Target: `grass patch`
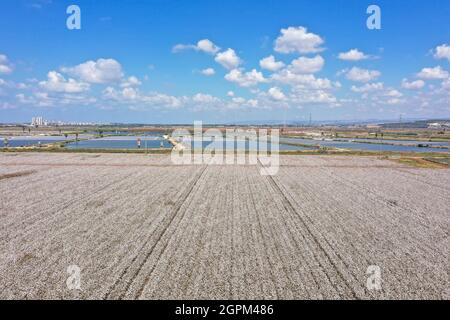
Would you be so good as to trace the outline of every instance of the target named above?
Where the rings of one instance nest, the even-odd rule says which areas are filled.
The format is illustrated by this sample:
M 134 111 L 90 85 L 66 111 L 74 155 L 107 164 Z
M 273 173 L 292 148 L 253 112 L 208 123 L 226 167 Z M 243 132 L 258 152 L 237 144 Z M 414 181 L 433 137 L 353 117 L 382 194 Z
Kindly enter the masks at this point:
M 425 158 L 427 161 L 442 165 L 449 167 L 450 167 L 450 158 L 434 157 Z
M 421 168 L 437 169 L 438 168 L 449 168 L 450 164 L 450 158 L 446 158 L 443 163 L 435 159 L 439 159 L 437 158 L 430 158 L 410 157 L 405 157 L 396 159 L 392 158 L 387 158 L 390 160 L 396 161 L 396 162 L 407 165 L 412 167 Z
M 326 148 L 326 147 L 309 150 L 287 150 L 279 151 L 279 155 L 329 155 L 352 156 L 369 156 L 388 157 L 411 158 L 450 158 L 450 155 L 437 157 L 437 154 L 433 152 L 407 152 L 385 151 L 371 151 L 355 150 Z M 70 149 L 53 145 L 54 146 L 40 147 L 8 148 L 0 148 L 0 152 L 9 153 L 38 152 L 67 153 L 106 153 L 129 154 L 170 154 L 172 150 L 171 148 L 146 149 L 84 149 Z M 250 154 L 249 150 L 241 153 Z M 272 154 L 269 150 L 267 153 Z

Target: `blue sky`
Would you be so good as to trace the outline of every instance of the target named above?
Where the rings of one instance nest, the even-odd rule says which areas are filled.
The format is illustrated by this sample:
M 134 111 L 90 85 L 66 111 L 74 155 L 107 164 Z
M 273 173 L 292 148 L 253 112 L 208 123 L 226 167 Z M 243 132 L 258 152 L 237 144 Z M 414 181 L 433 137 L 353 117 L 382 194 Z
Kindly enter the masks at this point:
M 110 1 L 2 0 L 0 4 L 0 122 L 14 122 L 29 121 L 32 116 L 41 115 L 50 120 L 74 121 L 172 123 L 193 121 L 218 122 L 253 120 L 307 120 L 311 112 L 314 120 L 397 119 L 401 113 L 404 118 L 450 117 L 450 23 L 450 2 L 445 0 L 419 1 L 366 1 L 360 0 L 284 1 L 252 0 L 205 1 Z M 81 30 L 68 30 L 66 8 L 73 3 L 81 8 Z M 366 8 L 373 3 L 381 8 L 381 30 L 368 30 Z

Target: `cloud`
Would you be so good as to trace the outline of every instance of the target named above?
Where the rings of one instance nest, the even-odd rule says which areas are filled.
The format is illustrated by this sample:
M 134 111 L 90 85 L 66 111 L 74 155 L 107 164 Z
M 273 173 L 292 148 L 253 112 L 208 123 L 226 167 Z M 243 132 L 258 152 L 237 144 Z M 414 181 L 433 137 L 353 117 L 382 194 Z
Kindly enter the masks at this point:
M 113 59 L 99 59 L 96 61 L 88 61 L 74 67 L 68 67 L 61 68 L 61 71 L 70 75 L 77 77 L 82 80 L 89 83 L 98 83 L 96 84 L 116 82 L 121 80 L 123 76 L 122 67 L 120 63 Z
M 196 45 L 188 44 L 187 45 L 183 44 L 179 44 L 175 45 L 172 49 L 172 52 L 176 53 L 179 52 L 186 50 L 190 50 L 201 51 L 210 54 L 215 54 L 221 49 L 217 46 L 211 41 L 207 39 L 203 39 L 199 41 L 198 41 Z
M 339 53 L 338 58 L 342 60 L 349 61 L 357 61 L 367 59 L 369 58 L 369 56 L 364 54 L 364 53 L 355 48 L 356 49 L 352 49 L 347 52 Z
M 0 64 L 0 73 L 6 74 L 10 74 L 12 71 L 11 67 L 8 67 L 10 66 Z
M 441 85 L 443 89 L 450 89 L 450 79 L 447 79 L 443 81 Z
M 285 65 L 283 62 L 279 61 L 275 61 L 275 59 L 273 55 L 271 55 L 267 57 L 260 60 L 260 64 L 261 68 L 268 70 L 273 72 L 278 70 L 284 67 Z
M 28 85 L 22 82 L 18 83 L 16 85 L 17 90 L 18 89 L 27 89 L 28 87 Z
M 387 104 L 392 105 L 397 105 L 402 103 L 406 101 L 404 99 L 392 98 L 393 99 L 388 99 L 386 102 Z
M 234 97 L 235 95 L 236 94 L 232 91 L 228 91 L 227 94 L 228 97 Z
M 185 97 L 177 97 L 161 93 L 155 92 L 148 94 L 143 94 L 138 90 L 134 88 L 124 88 L 123 90 L 119 91 L 114 88 L 109 86 L 102 91 L 103 97 L 105 99 L 115 101 L 120 103 L 120 105 L 125 104 L 130 105 L 130 109 L 135 110 L 143 110 L 148 107 L 158 107 L 170 109 L 175 109 L 179 108 L 183 106 L 186 99 Z
M 314 56 L 316 57 L 310 58 L 304 57 L 300 57 L 292 61 L 290 66 L 289 67 L 290 71 L 294 73 L 306 74 L 311 73 L 315 73 L 319 71 L 323 68 L 325 60 L 319 55 Z
M 220 64 L 227 69 L 231 70 L 236 68 L 242 63 L 241 59 L 237 56 L 234 50 L 230 48 L 229 47 L 226 51 L 218 53 L 215 58 L 215 61 Z
M 28 98 L 22 93 L 16 95 L 16 99 L 20 102 L 18 103 L 24 104 L 28 104 L 30 102 Z
M 9 74 L 13 72 L 12 67 L 9 62 L 7 56 L 3 54 L 0 54 L 0 74 Z
M 29 85 L 25 84 L 27 83 L 20 82 L 16 82 L 9 80 L 8 81 L 4 79 L 0 78 L 0 87 L 6 87 L 4 88 L 23 90 L 29 88 Z M 0 93 L 1 95 L 1 91 Z
M 268 90 L 268 95 L 273 99 L 277 101 L 281 101 L 286 100 L 286 97 L 282 91 L 277 87 L 273 87 Z
M 275 42 L 275 46 L 274 50 L 281 53 L 295 53 L 295 52 L 304 54 L 307 53 L 314 53 L 319 52 L 325 50 L 320 47 L 325 41 L 319 36 L 313 33 L 308 33 L 307 28 L 300 26 L 298 27 L 290 27 L 286 29 L 281 29 L 281 35 L 277 38 Z
M 329 89 L 333 88 L 333 84 L 329 79 L 323 78 L 317 78 L 312 74 L 298 74 L 294 73 L 288 69 L 284 69 L 272 75 L 272 79 L 281 83 L 293 86 L 300 86 L 305 88 L 316 89 Z
M 357 67 L 353 67 L 348 71 L 342 71 L 346 74 L 346 78 L 352 81 L 359 82 L 368 82 L 376 79 L 382 74 L 378 71 L 376 70 L 372 70 L 362 69 Z
M 423 68 L 417 75 L 418 78 L 427 79 L 445 79 L 449 77 L 449 73 L 440 66 L 437 66 L 433 68 Z
M 197 103 L 207 104 L 216 103 L 220 101 L 220 99 L 209 94 L 200 93 L 196 93 L 192 98 L 193 101 Z
M 50 97 L 49 93 L 45 92 L 36 92 L 33 97 L 30 97 L 29 100 L 34 101 L 33 104 L 37 103 L 37 105 L 41 107 L 45 107 L 54 106 L 54 104 L 56 100 L 55 98 Z
M 383 90 L 384 86 L 385 85 L 381 82 L 377 82 L 379 83 L 368 83 L 360 87 L 352 86 L 351 89 L 353 92 L 364 93 L 370 92 Z
M 50 71 L 47 76 L 48 77 L 47 81 L 43 81 L 39 82 L 40 87 L 41 87 L 48 91 L 55 92 L 74 93 L 78 93 L 83 92 L 89 90 L 89 84 L 81 82 L 77 82 L 75 79 L 70 79 L 66 80 L 62 75 L 55 71 Z
M 156 106 L 171 109 L 177 109 L 183 107 L 185 98 L 183 97 L 177 97 L 161 93 L 153 93 L 148 95 L 144 95 L 142 98 L 142 102 L 146 104 L 152 106 Z
M 403 96 L 403 94 L 402 93 L 395 89 L 392 89 L 388 90 L 385 94 L 385 96 L 389 97 L 398 98 Z
M 331 93 L 324 90 L 306 90 L 302 88 L 297 88 L 296 86 L 293 90 L 290 96 L 291 103 L 300 104 L 329 104 L 336 107 L 337 99 Z
M 122 82 L 120 86 L 124 88 L 129 87 L 136 87 L 141 85 L 142 83 L 138 78 L 134 76 L 130 76 L 130 77 Z
M 179 53 L 179 52 L 191 49 L 195 50 L 196 49 L 197 49 L 196 45 L 182 44 L 178 44 L 172 47 L 172 53 Z
M 255 108 L 259 106 L 259 101 L 255 99 L 246 99 L 242 97 L 233 97 L 229 100 L 225 101 L 217 97 L 213 96 L 209 94 L 202 93 L 198 93 L 192 97 L 186 99 L 185 103 L 192 111 L 197 112 L 207 110 L 221 110 L 228 109 L 251 108 Z
M 52 2 L 52 0 L 35 0 L 35 1 L 28 5 L 32 8 L 37 9 L 41 9 L 45 6 L 50 5 Z
M 97 102 L 97 98 L 84 95 L 80 93 L 75 94 L 59 91 L 50 92 L 39 91 L 35 91 L 32 95 L 18 94 L 16 96 L 17 101 L 21 104 L 42 107 L 65 106 L 71 105 L 76 106 L 84 105 L 87 106 L 92 106 Z
M 134 100 L 138 98 L 138 93 L 137 89 L 129 87 L 127 87 L 123 89 L 122 92 L 123 97 L 130 100 Z
M 230 48 L 222 52 L 219 52 L 221 49 L 208 39 L 204 39 L 199 41 L 196 45 L 187 45 L 179 44 L 173 47 L 172 51 L 176 53 L 185 50 L 194 49 L 192 50 L 201 51 L 215 55 L 215 61 L 221 65 L 225 68 L 229 70 L 237 68 L 243 61 L 239 58 L 234 50 Z M 203 74 L 206 75 L 212 75 L 211 70 L 214 71 L 211 67 L 202 71 Z
M 136 88 L 124 88 L 123 90 L 119 91 L 112 87 L 107 87 L 103 92 L 103 98 L 116 102 L 118 106 L 128 106 L 129 110 L 142 111 L 157 108 L 171 109 L 190 108 L 190 111 L 199 112 L 197 111 L 211 110 L 234 109 L 242 107 L 256 107 L 259 101 L 252 99 L 247 100 L 243 98 L 233 96 L 230 100 L 226 101 L 207 93 L 198 93 L 192 96 L 173 96 L 161 93 L 155 92 L 148 94 L 141 93 Z
M 380 82 L 376 83 L 369 83 L 359 87 L 353 86 L 350 89 L 354 92 L 362 93 L 362 99 L 366 100 L 365 104 L 370 103 L 373 105 L 387 105 L 385 104 L 394 105 L 405 103 L 406 99 L 399 99 L 404 96 L 401 92 L 396 89 L 392 88 L 384 88 L 384 84 Z
M 407 79 L 403 79 L 402 82 L 401 87 L 405 89 L 413 90 L 417 90 L 422 88 L 425 86 L 425 82 L 423 80 L 419 80 L 408 82 L 408 80 Z
M 6 110 L 15 109 L 18 108 L 14 105 L 8 102 L 0 102 L 0 110 Z
M 446 60 L 450 61 L 450 46 L 446 44 L 444 44 L 436 47 L 434 57 L 437 59 L 448 59 Z
M 237 83 L 239 86 L 244 87 L 249 87 L 254 86 L 260 83 L 267 82 L 267 79 L 265 79 L 262 73 L 255 70 L 254 68 L 252 71 L 244 73 L 240 70 L 238 69 L 234 69 L 229 72 L 229 73 L 225 75 L 225 79 L 231 82 Z
M 204 75 L 207 76 L 211 76 L 215 74 L 215 70 L 212 68 L 205 68 L 207 69 L 204 69 L 200 72 Z
M 214 44 L 214 43 L 207 39 L 203 39 L 198 42 L 197 45 L 198 50 L 208 53 L 212 54 L 216 54 L 220 49 L 219 47 Z

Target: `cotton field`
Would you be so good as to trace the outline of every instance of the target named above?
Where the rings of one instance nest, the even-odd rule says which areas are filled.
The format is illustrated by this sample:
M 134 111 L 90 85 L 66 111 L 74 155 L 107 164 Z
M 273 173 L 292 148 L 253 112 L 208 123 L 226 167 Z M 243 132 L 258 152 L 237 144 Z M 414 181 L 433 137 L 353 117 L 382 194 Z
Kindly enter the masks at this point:
M 281 167 L 275 176 L 262 176 L 257 165 L 174 165 L 168 155 L 19 153 L 0 153 L 0 298 L 7 299 L 355 299 L 449 299 L 450 170 L 417 168 L 374 157 L 327 156 L 281 156 Z

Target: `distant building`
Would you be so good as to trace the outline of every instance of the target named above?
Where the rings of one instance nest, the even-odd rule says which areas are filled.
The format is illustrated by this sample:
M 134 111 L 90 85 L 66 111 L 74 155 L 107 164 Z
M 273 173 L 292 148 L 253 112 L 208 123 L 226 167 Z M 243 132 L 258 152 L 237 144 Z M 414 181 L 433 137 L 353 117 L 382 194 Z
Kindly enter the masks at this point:
M 436 122 L 434 123 L 428 123 L 428 128 L 433 129 L 450 128 L 450 122 L 446 122 L 438 123 L 440 122 Z
M 31 123 L 31 125 L 36 126 L 43 126 L 45 125 L 45 121 L 44 121 L 43 117 L 33 117 Z
M 45 119 L 41 116 L 37 117 L 33 117 L 31 120 L 31 126 L 62 126 L 66 125 L 75 126 L 89 126 L 108 125 L 112 125 L 109 123 L 104 123 L 84 122 L 67 122 L 51 120 L 47 120 Z

